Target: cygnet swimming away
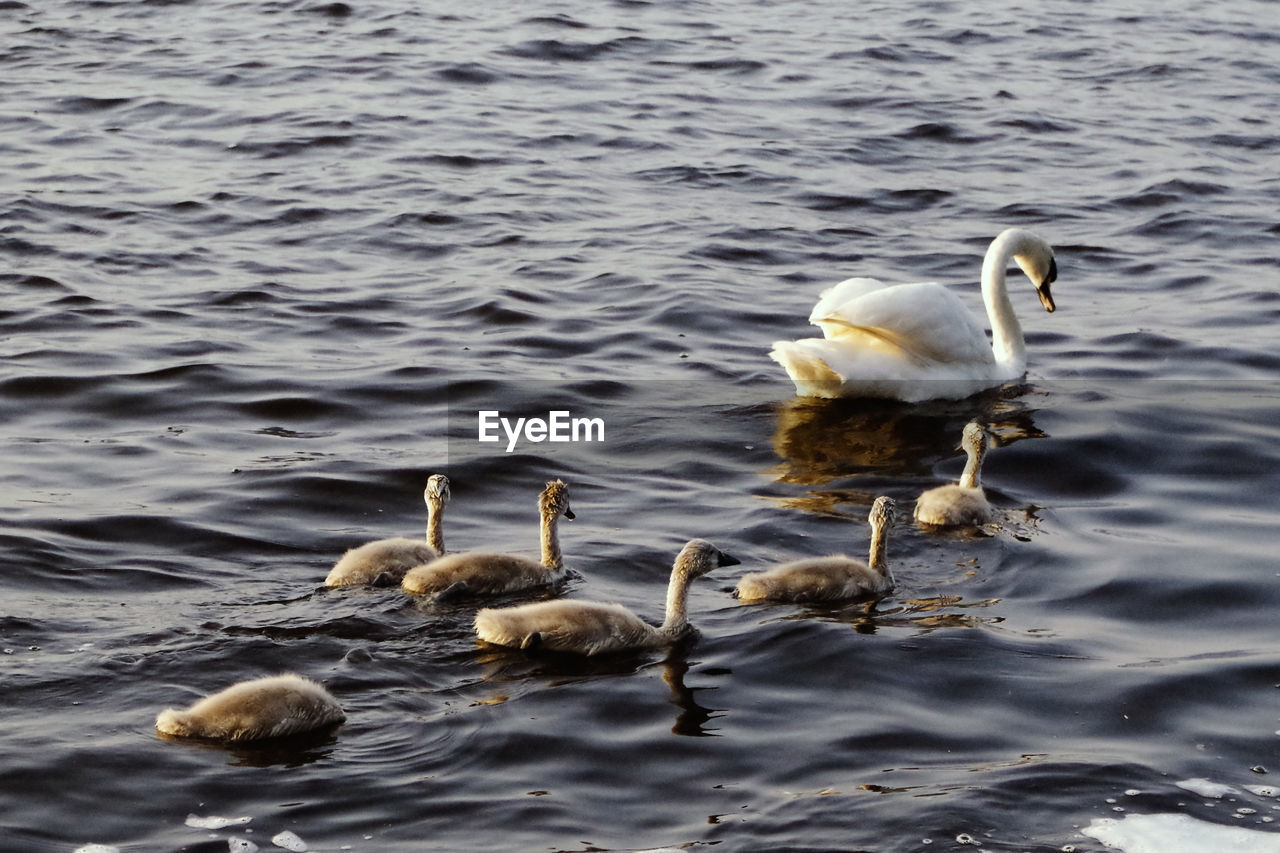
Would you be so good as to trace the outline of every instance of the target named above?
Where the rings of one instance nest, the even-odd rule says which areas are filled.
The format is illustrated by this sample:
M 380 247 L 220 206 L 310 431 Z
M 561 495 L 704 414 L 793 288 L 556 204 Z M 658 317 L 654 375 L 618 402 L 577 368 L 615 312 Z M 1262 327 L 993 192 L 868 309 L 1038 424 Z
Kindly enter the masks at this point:
M 541 560 L 537 561 L 524 556 L 489 552 L 466 552 L 446 555 L 412 568 L 404 577 L 401 585 L 405 592 L 417 594 L 499 594 L 557 582 L 563 578 L 565 573 L 558 535 L 558 520 L 561 515 L 570 520 L 576 518 L 570 507 L 568 485 L 558 479 L 548 483 L 539 497 L 541 544 Z
M 968 457 L 958 484 L 948 484 L 928 490 L 918 498 L 914 513 L 915 520 L 923 524 L 937 526 L 979 526 L 985 524 L 991 519 L 992 511 L 981 485 L 981 466 L 986 453 L 988 435 L 977 422 L 971 422 L 964 427 L 961 444 Z
M 590 655 L 670 646 L 692 631 L 686 613 L 689 584 L 695 579 L 720 566 L 736 565 L 739 561 L 704 540 L 695 539 L 687 543 L 675 559 L 668 586 L 665 619 L 661 626 L 652 626 L 622 605 L 572 600 L 545 601 L 501 609 L 481 609 L 474 620 L 479 639 L 494 645 Z
M 444 509 L 450 498 L 449 480 L 445 475 L 435 474 L 429 478 L 423 495 L 428 509 L 427 533 L 425 541 L 399 537 L 376 540 L 349 550 L 338 561 L 325 579 L 325 585 L 331 587 L 366 585 L 393 585 L 399 583 L 410 569 L 436 558 L 445 552 L 442 524 Z
M 294 674 L 286 674 L 240 682 L 200 700 L 185 710 L 169 708 L 161 712 L 156 719 L 156 730 L 164 735 L 234 742 L 252 741 L 298 734 L 339 724 L 346 718 L 340 705 L 328 691 L 318 683 Z
M 762 573 L 747 574 L 740 579 L 736 593 L 739 600 L 746 602 L 772 601 L 821 603 L 888 594 L 893 589 L 894 581 L 886 556 L 887 531 L 896 517 L 896 502 L 882 495 L 876 499 L 870 511 L 871 540 L 868 563 L 843 555 L 816 557 L 790 562 Z

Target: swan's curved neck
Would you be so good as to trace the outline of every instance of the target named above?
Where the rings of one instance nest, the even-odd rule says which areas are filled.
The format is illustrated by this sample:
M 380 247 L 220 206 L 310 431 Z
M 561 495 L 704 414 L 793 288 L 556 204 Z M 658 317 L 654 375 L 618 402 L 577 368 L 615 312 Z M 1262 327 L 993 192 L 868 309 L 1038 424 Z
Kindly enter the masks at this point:
M 981 487 L 980 477 L 983 458 L 985 451 L 983 444 L 967 448 L 968 456 L 965 467 L 960 477 L 959 484 L 962 488 L 976 489 Z
M 981 289 L 992 331 L 992 350 L 996 362 L 1008 368 L 1007 372 L 1012 376 L 1019 376 L 1025 372 L 1026 357 L 1024 336 L 1007 293 L 1006 282 L 1006 272 L 1012 258 L 1016 251 L 1012 235 L 1005 233 L 994 239 L 985 256 L 982 270 Z
M 558 522 L 559 512 L 543 512 L 541 523 L 541 564 L 553 569 L 561 569 L 563 564 L 561 549 L 558 537 Z
M 442 501 L 430 501 L 428 505 L 428 516 L 426 538 L 429 545 L 440 554 L 445 554 L 445 547 L 442 522 L 444 511 L 444 505 Z
M 892 579 L 892 574 L 887 559 L 887 543 L 886 528 L 888 524 L 873 524 L 869 553 L 868 565 L 874 571 L 886 578 Z
M 667 636 L 674 638 L 678 637 L 688 628 L 687 607 L 688 592 L 691 579 L 686 571 L 682 571 L 680 567 L 676 567 L 672 573 L 668 588 L 664 622 L 658 630 Z

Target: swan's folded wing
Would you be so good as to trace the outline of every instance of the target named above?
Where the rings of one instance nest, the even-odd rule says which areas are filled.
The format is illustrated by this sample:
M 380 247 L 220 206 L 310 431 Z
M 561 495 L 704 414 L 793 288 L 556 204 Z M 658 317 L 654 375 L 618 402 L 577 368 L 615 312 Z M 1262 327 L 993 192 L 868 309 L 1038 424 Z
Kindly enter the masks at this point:
M 877 279 L 862 277 L 844 280 L 822 292 L 809 317 L 810 324 L 819 325 L 820 319 L 830 314 L 839 313 L 843 305 L 875 292 L 885 290 L 888 286 Z
M 826 338 L 881 351 L 892 350 L 918 364 L 985 363 L 994 360 L 987 336 L 972 314 L 951 291 L 935 283 L 918 283 L 862 290 L 856 287 L 849 288 L 848 293 L 857 293 L 821 316 L 811 316 L 811 321 L 821 327 Z M 850 282 L 842 282 L 831 293 Z

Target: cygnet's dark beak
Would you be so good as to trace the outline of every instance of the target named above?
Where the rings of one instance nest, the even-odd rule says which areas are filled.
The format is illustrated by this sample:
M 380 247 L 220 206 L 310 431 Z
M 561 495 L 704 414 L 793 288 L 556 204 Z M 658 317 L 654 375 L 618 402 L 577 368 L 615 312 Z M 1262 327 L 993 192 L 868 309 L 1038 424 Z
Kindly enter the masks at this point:
M 576 516 L 570 508 L 566 508 L 563 514 L 566 519 L 570 520 L 574 520 Z
M 740 561 L 736 558 L 720 550 L 718 561 L 720 567 L 739 565 Z
M 1041 302 L 1046 311 L 1050 313 L 1054 312 L 1056 308 L 1051 292 L 1050 285 L 1057 279 L 1057 274 L 1056 259 L 1051 259 L 1050 267 L 1044 279 L 1037 287 L 1037 292 Z

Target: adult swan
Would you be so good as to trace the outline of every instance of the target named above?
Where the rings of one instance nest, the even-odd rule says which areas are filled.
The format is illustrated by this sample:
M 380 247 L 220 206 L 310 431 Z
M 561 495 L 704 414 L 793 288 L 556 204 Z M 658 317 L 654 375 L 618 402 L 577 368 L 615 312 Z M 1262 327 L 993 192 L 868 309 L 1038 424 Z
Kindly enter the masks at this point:
M 799 395 L 822 397 L 878 397 L 912 402 L 943 398 L 958 399 L 1024 376 L 1026 362 L 1024 337 L 1006 290 L 1006 272 L 1012 259 L 1034 284 L 1042 304 L 1049 313 L 1056 309 L 1049 287 L 1058 275 L 1052 247 L 1028 231 L 1012 228 L 998 235 L 988 249 L 983 262 L 981 289 L 992 330 L 990 344 L 981 325 L 950 290 L 934 282 L 890 285 L 868 278 L 853 278 L 839 283 L 822 294 L 808 319 L 823 330 L 824 337 L 775 342 L 770 356 L 787 370 Z

